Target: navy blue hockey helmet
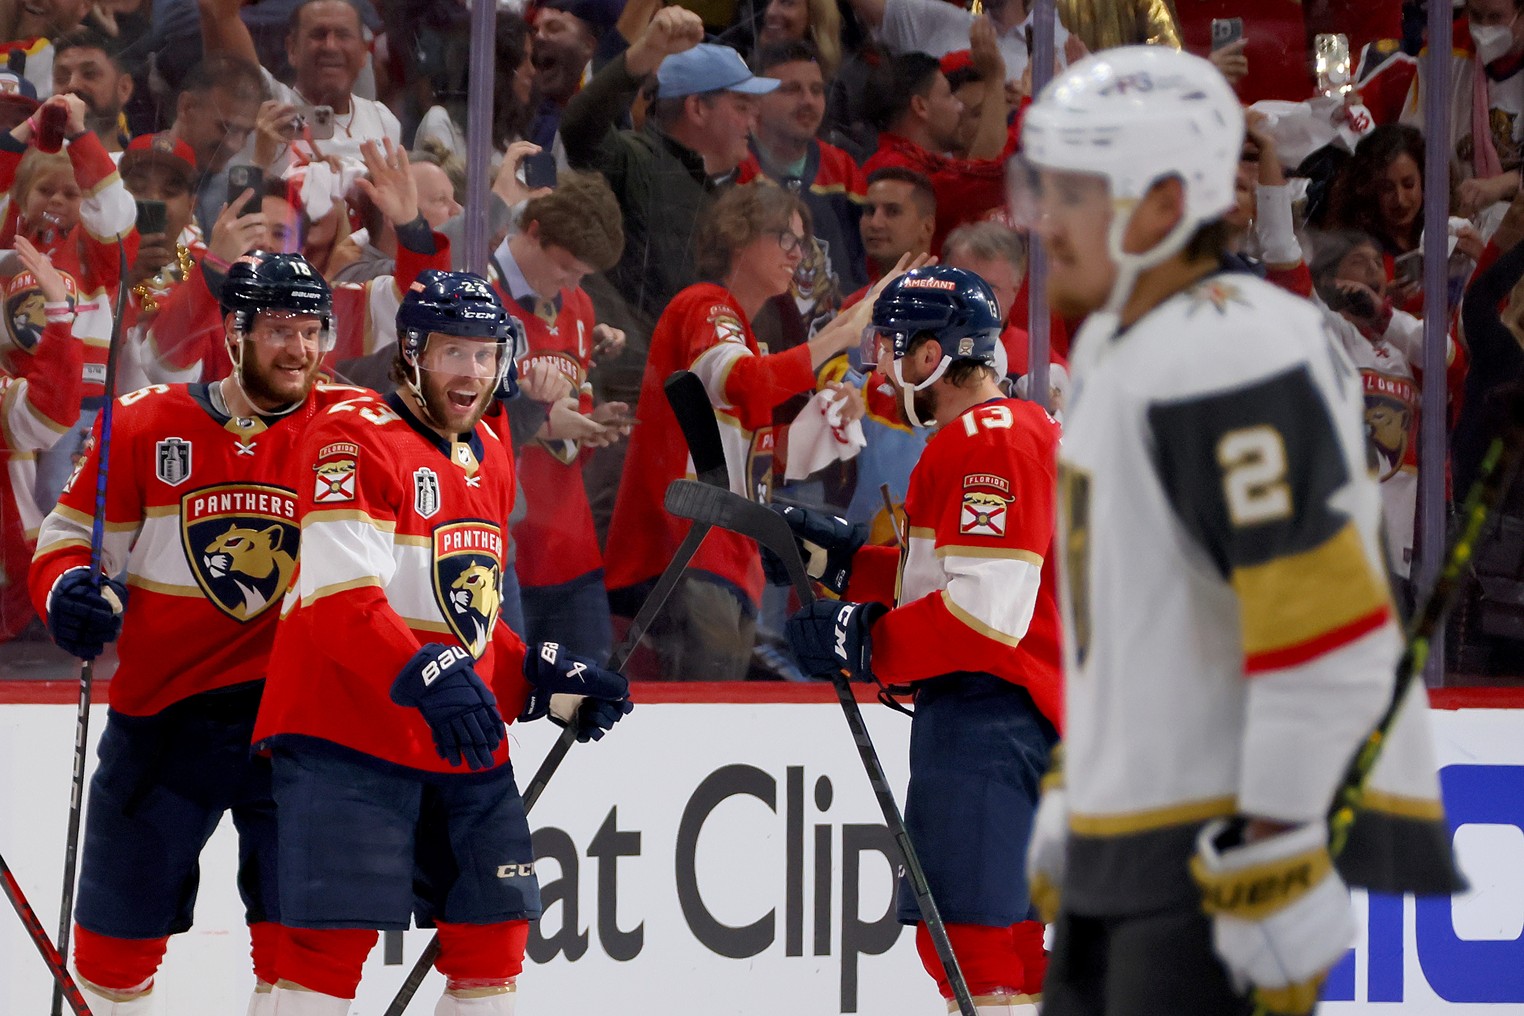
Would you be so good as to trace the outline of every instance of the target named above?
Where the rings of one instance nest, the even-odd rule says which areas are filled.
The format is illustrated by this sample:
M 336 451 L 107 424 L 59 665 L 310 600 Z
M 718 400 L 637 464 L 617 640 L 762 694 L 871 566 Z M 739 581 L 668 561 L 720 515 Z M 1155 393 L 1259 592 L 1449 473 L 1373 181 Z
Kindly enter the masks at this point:
M 522 323 L 505 309 L 496 292 L 486 280 L 476 274 L 429 269 L 422 272 L 408 289 L 398 309 L 396 320 L 398 339 L 406 363 L 416 365 L 432 332 L 459 337 L 489 339 L 499 344 L 499 397 L 508 398 L 517 393 L 517 359 L 527 352 L 527 342 Z
M 329 286 L 320 273 L 300 254 L 253 250 L 238 258 L 230 265 L 222 289 L 220 303 L 223 314 L 234 314 L 234 329 L 245 334 L 252 330 L 256 316 L 261 312 L 276 311 L 319 317 L 323 323 L 319 349 L 326 353 L 334 347 L 335 338 L 332 322 L 332 294 Z
M 868 337 L 876 342 L 890 342 L 896 361 L 907 354 L 915 337 L 930 332 L 941 345 L 946 364 L 971 358 L 999 370 L 1000 337 L 1003 327 L 998 303 L 989 285 L 980 276 L 964 269 L 936 265 L 913 270 L 890 282 L 875 301 Z

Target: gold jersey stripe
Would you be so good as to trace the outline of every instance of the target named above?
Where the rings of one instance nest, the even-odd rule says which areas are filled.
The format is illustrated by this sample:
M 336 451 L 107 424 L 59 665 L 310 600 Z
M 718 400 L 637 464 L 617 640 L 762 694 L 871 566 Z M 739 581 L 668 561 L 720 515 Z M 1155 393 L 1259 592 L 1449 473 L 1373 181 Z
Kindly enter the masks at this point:
M 166 595 L 206 599 L 205 595 L 198 585 L 185 586 L 165 583 L 150 579 L 138 574 L 129 573 L 126 581 L 129 586 L 141 587 L 146 590 Z
M 1232 815 L 1236 809 L 1236 798 L 1231 796 L 1182 803 L 1149 810 L 1099 815 L 1088 815 L 1071 812 L 1069 819 L 1069 830 L 1078 835 L 1100 837 L 1112 837 L 1128 835 L 1173 826 L 1184 825 Z
M 1306 645 L 1373 614 L 1385 605 L 1389 596 L 1384 583 L 1374 572 L 1358 532 L 1351 521 L 1319 547 L 1250 567 L 1234 569 L 1232 585 L 1239 598 L 1244 652 L 1249 657 Z
M 1416 798 L 1378 791 L 1366 790 L 1361 799 L 1361 807 L 1366 810 L 1376 811 L 1401 818 L 1438 822 L 1444 820 L 1444 808 L 1440 801 L 1433 799 Z
M 1003 547 L 983 547 L 956 545 L 944 545 L 935 548 L 935 556 L 939 558 L 953 557 L 1007 559 L 1025 561 L 1040 569 L 1044 560 L 1042 556 L 1024 549 Z
M 956 604 L 944 588 L 938 592 L 946 608 L 959 621 L 980 634 L 1007 646 L 1014 648 L 1020 644 L 1021 638 L 996 629 Z

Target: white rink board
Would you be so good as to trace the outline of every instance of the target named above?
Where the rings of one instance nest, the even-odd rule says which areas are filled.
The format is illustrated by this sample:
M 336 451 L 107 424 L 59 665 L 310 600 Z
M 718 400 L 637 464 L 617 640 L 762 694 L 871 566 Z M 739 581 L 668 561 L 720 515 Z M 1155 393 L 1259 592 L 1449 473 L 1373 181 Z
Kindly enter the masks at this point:
M 705 1014 L 819 1016 L 851 1012 L 895 1016 L 945 1012 L 916 956 L 911 936 L 882 920 L 892 901 L 891 871 L 877 847 L 884 839 L 880 817 L 837 705 L 643 705 L 603 743 L 576 746 L 532 816 L 544 853 L 553 840 L 576 855 L 576 869 L 541 856 L 542 885 L 577 901 L 575 960 L 562 953 L 528 966 L 520 984 L 520 1013 Z M 1326 1014 L 1524 1013 L 1524 710 L 1436 711 L 1437 741 L 1461 857 L 1474 889 L 1454 902 L 1356 901 L 1366 931 L 1332 986 Z M 56 928 L 74 709 L 63 705 L 0 705 L 0 848 L 50 933 Z M 159 980 L 157 1012 L 174 1016 L 243 1013 L 252 979 L 233 876 L 232 824 L 224 822 L 203 856 L 203 886 L 194 930 L 173 940 Z M 0 912 L 0 1016 L 42 1016 L 50 988 L 45 969 L 14 916 Z M 863 706 L 893 785 L 904 787 L 908 720 L 879 706 Z M 380 946 L 374 951 L 352 1013 L 380 1016 L 407 968 L 387 966 Z M 515 731 L 520 783 L 526 783 L 557 730 L 539 722 Z M 568 939 L 566 904 L 551 905 L 531 951 Z M 410 1011 L 431 1013 L 441 982 L 432 973 Z M 403 940 L 409 966 L 428 936 L 415 930 Z M 859 864 L 854 892 L 842 891 L 846 854 Z M 848 956 L 843 954 L 844 896 L 851 907 Z M 105 720 L 99 706 L 92 718 L 92 735 Z M 790 874 L 790 828 L 798 856 Z

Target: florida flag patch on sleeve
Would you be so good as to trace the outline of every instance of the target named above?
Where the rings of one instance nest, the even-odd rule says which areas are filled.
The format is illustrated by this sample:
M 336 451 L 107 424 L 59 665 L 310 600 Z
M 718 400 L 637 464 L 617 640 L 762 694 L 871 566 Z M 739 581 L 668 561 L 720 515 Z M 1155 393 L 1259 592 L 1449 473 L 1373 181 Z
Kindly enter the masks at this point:
M 971 473 L 964 477 L 959 529 L 960 535 L 1002 538 L 1006 535 L 1008 506 L 1014 501 L 1008 480 L 998 475 L 990 473 Z
M 354 501 L 356 492 L 357 459 L 359 452 L 359 446 L 350 442 L 338 442 L 324 447 L 319 453 L 318 460 L 313 467 L 315 474 L 314 503 L 322 504 Z

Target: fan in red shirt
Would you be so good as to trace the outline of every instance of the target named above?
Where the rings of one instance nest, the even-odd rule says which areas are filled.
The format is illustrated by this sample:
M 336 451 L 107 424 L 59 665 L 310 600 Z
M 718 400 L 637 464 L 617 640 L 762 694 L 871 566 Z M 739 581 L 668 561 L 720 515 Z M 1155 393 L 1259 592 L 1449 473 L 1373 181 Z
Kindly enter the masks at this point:
M 686 287 L 671 301 L 654 330 L 637 411 L 638 425 L 632 438 L 606 545 L 607 582 L 615 612 L 632 614 L 685 535 L 688 525 L 664 513 L 661 501 L 671 480 L 693 473 L 683 438 L 660 388 L 672 372 L 691 369 L 704 383 L 719 421 L 732 491 L 754 499 L 767 500 L 773 453 L 772 409 L 792 396 L 815 389 L 817 368 L 858 343 L 871 300 L 841 314 L 806 343 L 782 353 L 768 354 L 752 333 L 750 320 L 767 300 L 788 290 L 810 227 L 807 211 L 795 195 L 773 185 L 751 184 L 726 192 L 704 220 L 695 244 L 702 274 L 715 280 Z M 686 578 L 657 622 L 655 636 L 665 678 L 693 680 L 741 679 L 748 670 L 763 582 L 759 555 L 754 542 L 716 530 L 702 543 Z

